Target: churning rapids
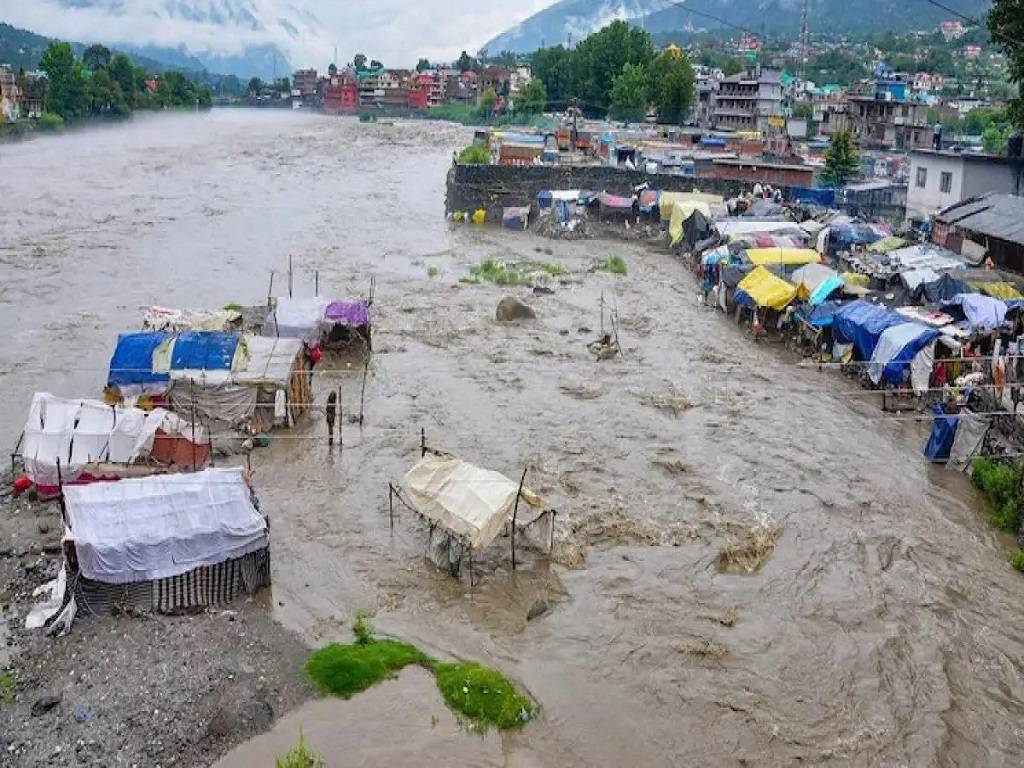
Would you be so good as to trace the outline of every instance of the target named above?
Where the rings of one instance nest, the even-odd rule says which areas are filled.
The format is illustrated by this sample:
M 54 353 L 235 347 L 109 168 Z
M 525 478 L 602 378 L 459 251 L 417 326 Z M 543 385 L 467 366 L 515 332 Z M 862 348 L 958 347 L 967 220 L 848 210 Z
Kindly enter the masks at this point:
M 495 229 L 449 228 L 443 216 L 444 178 L 454 150 L 472 138 L 470 130 L 436 123 L 373 124 L 301 114 L 216 110 L 206 115 L 167 116 L 0 147 L 0 320 L 8 332 L 0 348 L 0 426 L 13 447 L 35 389 L 73 396 L 99 394 L 117 331 L 137 327 L 146 305 L 211 307 L 262 300 L 273 269 L 279 291 L 290 253 L 296 262 L 295 292 L 309 294 L 318 269 L 322 294 L 362 294 L 376 276 L 374 347 L 363 429 L 346 422 L 344 451 L 328 450 L 321 418 L 276 437 L 253 456 L 256 483 L 273 522 L 273 610 L 311 644 L 347 639 L 356 611 L 374 612 L 377 631 L 405 638 L 436 654 L 479 659 L 511 674 L 542 703 L 542 716 L 518 734 L 481 738 L 449 724 L 436 694 L 415 669 L 352 701 L 314 705 L 306 735 L 346 765 L 418 765 L 428 753 L 456 764 L 535 766 L 788 764 L 883 765 L 1024 765 L 1024 579 L 1008 567 L 1009 539 L 989 529 L 980 500 L 963 477 L 924 461 L 922 425 L 882 415 L 875 399 L 837 376 L 799 366 L 770 345 L 754 345 L 724 316 L 697 306 L 693 277 L 666 253 L 617 242 L 557 242 Z M 513 574 L 503 538 L 477 566 L 478 586 L 451 579 L 423 560 L 424 527 L 404 510 L 389 532 L 386 488 L 417 458 L 420 426 L 432 444 L 514 477 L 527 464 L 530 484 L 559 510 L 554 561 L 528 554 Z M 458 280 L 483 258 L 553 260 L 571 274 L 549 297 Z M 601 291 L 620 310 L 623 358 L 596 363 L 585 344 L 597 334 Z M 358 409 L 360 365 L 328 360 L 315 385 L 317 399 L 341 384 L 346 414 Z M 775 540 L 774 552 L 753 573 L 731 567 L 722 553 L 754 536 Z M 517 327 L 495 323 L 493 307 L 510 290 L 530 300 L 539 319 Z M 625 257 L 627 277 L 592 271 L 597 260 L 615 254 Z M 527 623 L 526 611 L 538 596 L 551 602 L 551 612 Z

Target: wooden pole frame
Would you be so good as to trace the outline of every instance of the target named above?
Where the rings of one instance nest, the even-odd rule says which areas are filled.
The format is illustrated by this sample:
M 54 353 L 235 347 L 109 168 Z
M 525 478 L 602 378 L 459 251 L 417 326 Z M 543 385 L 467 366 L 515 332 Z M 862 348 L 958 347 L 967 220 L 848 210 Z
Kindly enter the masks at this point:
M 516 567 L 516 554 L 515 543 L 517 516 L 518 506 L 526 476 L 529 467 L 524 467 L 516 496 L 513 513 L 511 532 L 511 552 L 512 570 L 515 571 Z

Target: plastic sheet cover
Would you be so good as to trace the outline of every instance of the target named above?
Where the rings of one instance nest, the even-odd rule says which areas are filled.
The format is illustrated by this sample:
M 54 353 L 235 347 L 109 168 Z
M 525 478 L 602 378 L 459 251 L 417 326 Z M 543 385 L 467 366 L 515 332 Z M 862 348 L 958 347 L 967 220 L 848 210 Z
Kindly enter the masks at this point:
M 777 264 L 790 266 L 816 263 L 820 263 L 821 257 L 819 253 L 813 249 L 791 248 L 752 248 L 746 250 L 747 257 L 754 265 Z
M 328 301 L 321 297 L 307 298 L 297 298 L 281 297 L 276 299 L 275 309 L 271 313 L 265 326 L 264 335 L 300 339 L 311 342 L 316 341 L 319 337 L 320 322 L 323 318 Z
M 166 372 L 153 372 L 153 352 L 171 336 L 167 333 L 162 331 L 152 331 L 120 334 L 111 359 L 107 385 L 118 387 L 123 394 L 138 394 L 145 391 L 160 392 L 166 388 L 169 378 Z
M 938 330 L 919 323 L 906 322 L 886 328 L 879 337 L 868 366 L 868 373 L 872 382 L 877 385 L 884 378 L 896 386 L 902 382 L 904 373 L 919 352 L 933 342 L 938 335 Z
M 212 468 L 195 473 L 157 475 L 65 488 L 65 498 L 69 527 L 65 529 L 65 540 L 73 540 L 81 573 L 88 578 L 107 583 L 124 584 L 176 576 L 202 566 L 209 566 L 268 547 L 267 523 L 253 505 L 241 468 Z
M 759 307 L 767 307 L 782 311 L 796 296 L 796 287 L 776 276 L 763 267 L 758 266 L 740 281 L 737 287 L 738 291 L 742 291 L 754 301 Z
M 518 489 L 518 483 L 495 471 L 484 469 L 454 457 L 437 455 L 428 453 L 407 472 L 402 481 L 402 493 L 417 512 L 476 550 L 487 547 L 511 520 Z M 538 509 L 542 503 L 535 493 L 524 486 L 518 513 L 525 512 L 524 505 Z
M 991 331 L 1002 325 L 1008 308 L 1003 301 L 978 294 L 959 294 L 949 301 L 943 302 L 943 306 L 959 306 L 971 326 L 986 331 Z
M 684 231 L 684 224 L 694 212 L 699 212 L 709 219 L 711 215 L 710 208 L 707 203 L 700 201 L 684 201 L 673 202 L 670 218 L 669 231 L 672 246 L 677 245 L 683 237 Z
M 858 300 L 845 305 L 837 311 L 834 317 L 833 331 L 836 341 L 841 344 L 853 343 L 861 360 L 871 360 L 879 338 L 884 330 L 890 326 L 905 323 L 906 319 L 898 313 L 863 300 Z

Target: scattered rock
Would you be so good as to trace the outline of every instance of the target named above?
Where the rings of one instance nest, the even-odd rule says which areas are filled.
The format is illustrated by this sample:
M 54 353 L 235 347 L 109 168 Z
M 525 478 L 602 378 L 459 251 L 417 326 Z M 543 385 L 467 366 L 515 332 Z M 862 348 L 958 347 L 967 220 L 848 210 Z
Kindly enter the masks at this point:
M 534 286 L 533 291 L 534 295 L 552 295 L 556 292 L 554 290 L 546 286 L 541 286 L 537 285 L 539 286 Z
M 54 694 L 47 694 L 41 697 L 34 702 L 31 708 L 31 716 L 37 717 L 42 715 L 56 707 L 62 700 L 62 694 L 58 692 Z
M 538 597 L 532 603 L 527 613 L 527 621 L 531 621 L 543 615 L 549 611 L 550 606 L 546 599 L 542 597 Z
M 501 322 L 506 322 L 524 319 L 532 319 L 536 317 L 534 310 L 528 305 L 520 299 L 506 295 L 498 304 L 496 310 L 496 319 Z
M 37 528 L 40 534 L 47 534 L 50 530 L 50 526 L 47 520 L 39 520 L 37 523 Z

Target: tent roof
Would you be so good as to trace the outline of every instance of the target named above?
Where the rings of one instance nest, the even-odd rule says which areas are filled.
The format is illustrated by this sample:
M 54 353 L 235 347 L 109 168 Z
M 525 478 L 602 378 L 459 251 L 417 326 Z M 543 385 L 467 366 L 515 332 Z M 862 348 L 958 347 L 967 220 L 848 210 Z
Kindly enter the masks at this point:
M 796 296 L 796 287 L 776 276 L 762 266 L 758 266 L 739 282 L 737 288 L 745 293 L 759 306 L 780 310 L 784 309 Z
M 402 489 L 408 501 L 419 514 L 476 550 L 486 548 L 511 520 L 519 485 L 498 472 L 481 468 L 452 456 L 427 453 L 407 472 L 402 481 Z M 542 503 L 535 493 L 523 487 L 523 500 L 532 507 L 539 507 Z
M 248 350 L 248 363 L 245 369 L 233 373 L 232 378 L 237 384 L 270 384 L 280 387 L 287 386 L 297 357 L 302 350 L 302 340 L 294 338 L 282 338 L 250 335 L 246 335 L 242 342 Z
M 821 255 L 813 249 L 772 247 L 774 248 L 751 248 L 746 250 L 747 258 L 755 265 L 775 264 L 790 265 L 798 265 L 820 263 Z
M 74 542 L 81 572 L 88 578 L 108 583 L 124 584 L 176 576 L 202 566 L 212 565 L 262 549 L 268 545 L 267 523 L 252 504 L 249 488 L 241 468 L 212 468 L 195 473 L 156 475 L 113 482 L 67 487 L 64 492 L 69 526 L 64 536 Z

